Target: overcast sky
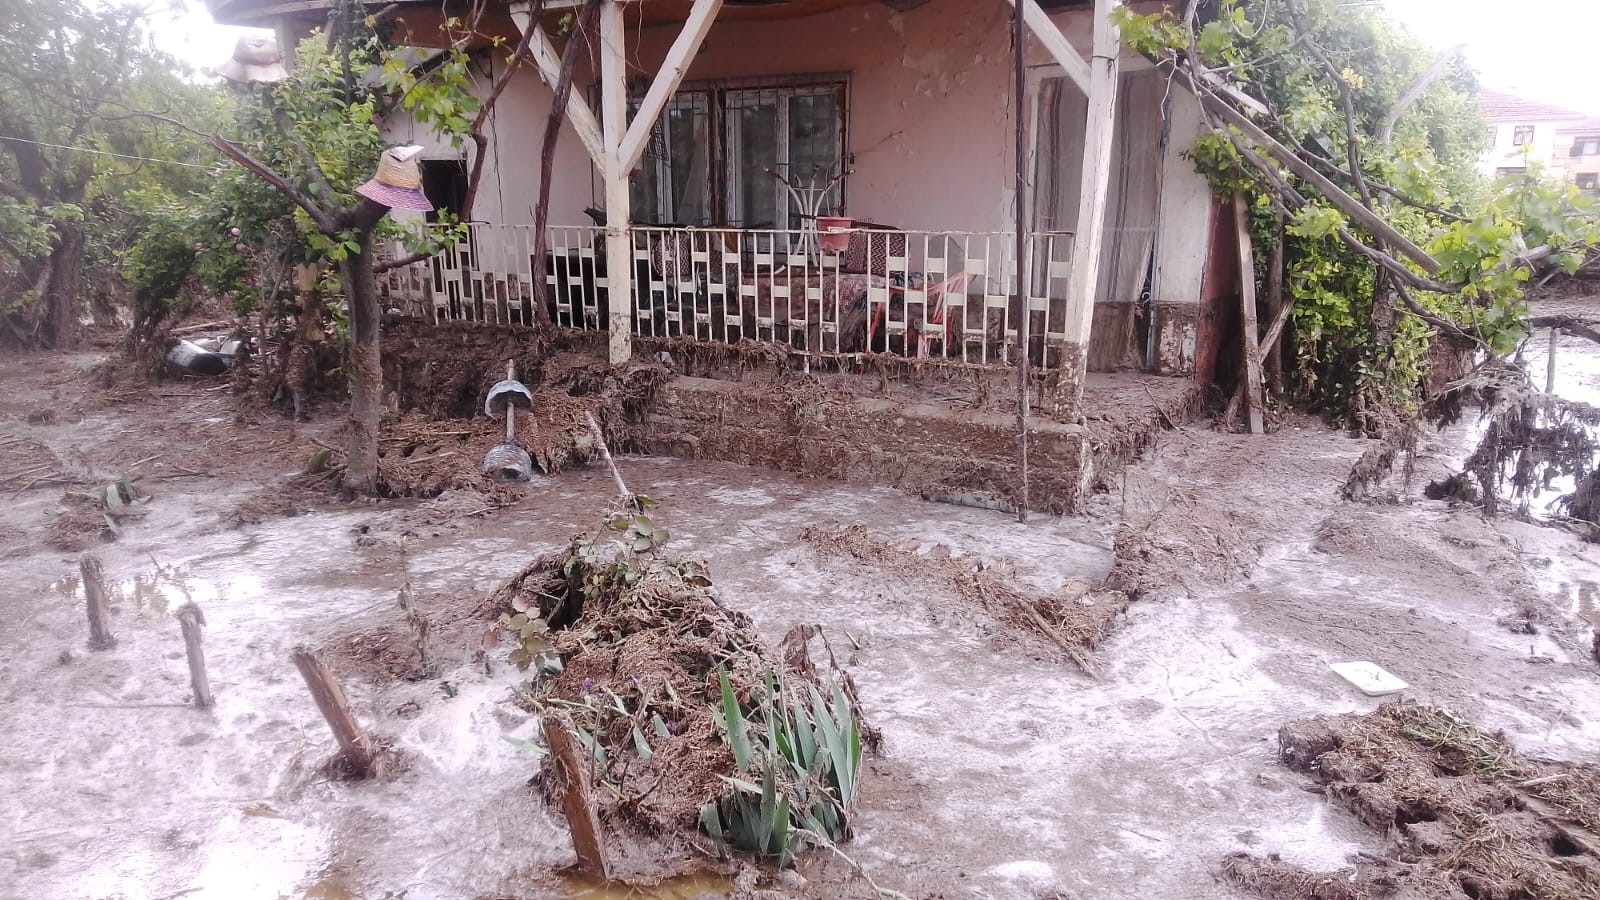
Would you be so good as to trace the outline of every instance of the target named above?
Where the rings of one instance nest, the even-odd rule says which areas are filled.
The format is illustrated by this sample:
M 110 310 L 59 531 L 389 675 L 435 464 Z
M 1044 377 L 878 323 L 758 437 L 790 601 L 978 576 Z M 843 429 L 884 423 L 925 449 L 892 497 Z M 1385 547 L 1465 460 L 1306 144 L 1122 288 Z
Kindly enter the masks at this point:
M 1484 85 L 1600 116 L 1600 79 L 1590 67 L 1600 53 L 1600 0 L 1381 0 L 1422 39 L 1440 48 L 1466 43 L 1468 57 L 1481 74 Z M 152 26 L 159 47 L 205 71 L 225 60 L 242 30 L 214 25 L 200 0 L 175 0 L 188 5 L 185 12 L 160 15 Z M 1355 6 L 1372 0 L 1348 0 Z

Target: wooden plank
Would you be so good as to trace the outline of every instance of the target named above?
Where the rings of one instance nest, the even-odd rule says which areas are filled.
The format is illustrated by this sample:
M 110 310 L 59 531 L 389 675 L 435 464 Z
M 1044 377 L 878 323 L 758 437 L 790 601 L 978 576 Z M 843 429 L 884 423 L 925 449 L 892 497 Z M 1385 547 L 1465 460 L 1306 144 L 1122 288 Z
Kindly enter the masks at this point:
M 1077 390 L 1080 400 L 1087 362 L 1102 250 L 1109 177 L 1111 168 L 1118 85 L 1119 34 L 1110 17 L 1117 0 L 1095 0 L 1094 57 L 1090 73 L 1080 200 L 1073 250 L 1072 266 L 1068 282 L 1067 339 L 1081 348 L 1077 364 Z
M 723 0 L 694 0 L 694 5 L 679 35 L 657 73 L 621 143 L 618 153 L 623 171 L 631 172 L 643 155 L 655 125 L 666 106 L 678 89 L 722 5 Z
M 211 708 L 213 701 L 202 645 L 202 630 L 206 620 L 199 606 L 191 601 L 181 606 L 176 612 L 185 646 L 195 706 L 200 709 Z
M 115 646 L 116 640 L 106 620 L 107 599 L 101 563 L 95 556 L 87 555 L 80 562 L 80 571 L 85 594 L 90 637 L 89 645 L 92 650 L 106 650 Z
M 541 725 L 549 751 L 549 761 L 561 795 L 563 811 L 568 823 L 580 872 L 605 880 L 609 875 L 602 834 L 590 792 L 586 767 L 581 763 L 571 724 L 566 714 L 547 708 L 541 716 Z
M 1272 322 L 1272 328 L 1281 332 L 1283 325 L 1280 316 L 1284 306 L 1285 252 L 1284 216 L 1281 210 L 1276 215 L 1276 241 L 1271 253 L 1266 280 L 1267 292 L 1265 309 Z M 1263 367 L 1266 375 L 1275 379 L 1275 384 L 1282 385 L 1283 365 L 1283 355 L 1270 328 L 1268 335 L 1262 342 Z
M 1034 36 L 1069 77 L 1086 95 L 1090 93 L 1091 83 L 1091 67 L 1064 36 L 1057 25 L 1039 5 L 1037 0 L 1007 0 L 1014 5 L 1021 4 L 1025 23 Z M 1096 15 L 1098 23 L 1100 16 L 1097 3 Z M 1100 52 L 1097 44 L 1096 55 Z
M 341 686 L 324 661 L 309 648 L 302 646 L 293 651 L 292 658 L 336 740 L 344 760 L 356 774 L 364 778 L 375 774 L 379 755 L 376 744 L 366 734 L 355 717 Z
M 602 110 L 606 161 L 601 171 L 605 186 L 606 218 L 607 288 L 609 304 L 609 360 L 612 365 L 626 364 L 631 358 L 633 304 L 633 265 L 629 176 L 631 170 L 621 165 L 620 148 L 627 131 L 626 56 L 626 31 L 621 0 L 605 0 L 601 10 L 601 37 L 600 41 Z
M 542 25 L 532 20 L 526 5 L 512 7 L 512 16 L 519 28 L 536 30 L 528 48 L 541 79 L 551 91 L 555 91 L 559 79 L 560 59 Z M 600 126 L 593 112 L 578 90 L 569 94 L 567 106 L 567 119 L 597 167 L 603 172 L 606 164 L 606 155 Z
M 1256 279 L 1252 243 L 1248 228 L 1248 202 L 1243 193 L 1235 193 L 1233 200 L 1240 269 L 1240 285 L 1244 360 L 1246 383 L 1246 403 L 1251 434 L 1264 434 L 1264 404 L 1258 326 L 1256 310 Z

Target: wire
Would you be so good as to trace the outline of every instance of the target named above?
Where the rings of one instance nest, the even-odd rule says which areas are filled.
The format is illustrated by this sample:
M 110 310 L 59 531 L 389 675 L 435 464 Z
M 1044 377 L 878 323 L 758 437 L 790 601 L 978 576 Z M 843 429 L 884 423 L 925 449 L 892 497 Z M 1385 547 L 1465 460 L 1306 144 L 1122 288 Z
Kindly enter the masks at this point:
M 204 169 L 210 169 L 210 166 L 171 160 L 164 160 L 130 155 L 82 147 L 77 147 L 24 139 L 19 137 L 0 135 L 0 141 L 11 141 L 45 147 L 114 157 L 129 160 Z

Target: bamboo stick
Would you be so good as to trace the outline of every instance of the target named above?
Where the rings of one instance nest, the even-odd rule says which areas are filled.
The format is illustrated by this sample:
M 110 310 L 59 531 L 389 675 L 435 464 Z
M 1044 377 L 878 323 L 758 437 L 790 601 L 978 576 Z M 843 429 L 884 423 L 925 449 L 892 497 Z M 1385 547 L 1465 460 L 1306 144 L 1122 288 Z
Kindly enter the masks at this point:
M 89 646 L 91 650 L 106 650 L 115 646 L 116 641 L 106 619 L 107 598 L 101 563 L 96 557 L 90 555 L 82 558 L 80 568 L 85 594 L 90 637 Z
M 210 708 L 214 702 L 209 683 L 202 643 L 202 629 L 206 623 L 204 616 L 198 605 L 191 601 L 178 608 L 176 613 L 185 645 L 186 655 L 194 698 L 194 705 L 200 709 Z
M 324 661 L 309 648 L 302 646 L 293 650 L 292 657 L 319 709 L 334 735 L 346 763 L 362 778 L 376 774 L 378 755 L 376 744 L 364 731 L 353 714 L 342 688 Z

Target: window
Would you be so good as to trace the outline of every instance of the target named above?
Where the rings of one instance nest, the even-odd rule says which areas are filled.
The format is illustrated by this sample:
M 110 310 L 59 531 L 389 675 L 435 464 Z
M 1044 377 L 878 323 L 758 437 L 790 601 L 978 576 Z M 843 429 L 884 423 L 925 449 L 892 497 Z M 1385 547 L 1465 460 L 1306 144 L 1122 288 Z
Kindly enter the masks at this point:
M 1576 175 L 1575 180 L 1575 184 L 1578 189 L 1584 193 L 1595 194 L 1600 193 L 1600 174 L 1594 173 L 1581 173 Z
M 1583 136 L 1575 139 L 1570 152 L 1570 157 L 1576 157 L 1600 155 L 1600 136 Z
M 1515 126 L 1513 134 L 1513 144 L 1516 146 L 1523 146 L 1532 143 L 1534 138 L 1534 126 Z
M 1525 175 L 1527 171 L 1525 167 L 1500 167 L 1496 169 L 1496 175 L 1500 177 L 1515 176 L 1520 176 Z
M 1486 128 L 1486 144 L 1491 147 L 1495 146 L 1498 141 L 1498 126 L 1491 125 Z
M 423 192 L 435 208 L 425 216 L 428 222 L 438 221 L 441 212 L 447 212 L 459 217 L 465 205 L 468 177 L 465 161 L 458 159 L 423 159 L 420 164 Z
M 801 212 L 783 184 L 770 173 L 782 174 L 802 190 L 808 185 L 826 186 L 845 166 L 847 86 L 844 76 L 800 76 L 791 78 L 690 84 L 668 103 L 630 187 L 635 222 L 699 226 L 722 224 L 738 227 L 789 229 L 801 227 Z M 821 205 L 821 214 L 839 213 L 845 200 L 843 181 L 830 190 Z M 637 109 L 638 99 L 631 104 L 630 115 Z

